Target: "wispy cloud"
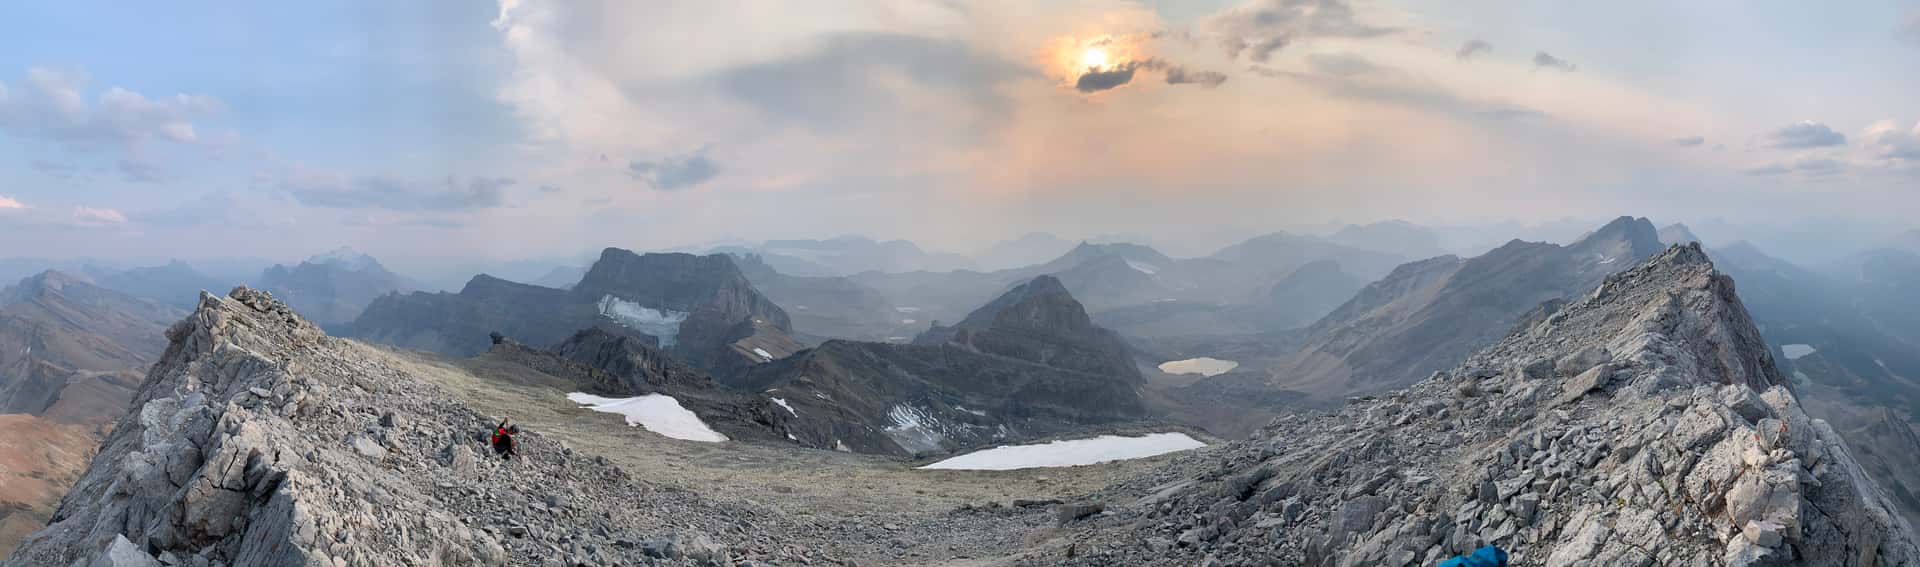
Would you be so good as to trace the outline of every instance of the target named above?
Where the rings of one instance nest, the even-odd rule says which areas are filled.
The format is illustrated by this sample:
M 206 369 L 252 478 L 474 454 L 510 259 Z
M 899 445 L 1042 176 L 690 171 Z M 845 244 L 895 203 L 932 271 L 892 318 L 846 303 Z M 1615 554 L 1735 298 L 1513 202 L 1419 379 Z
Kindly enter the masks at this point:
M 1476 39 L 1472 39 L 1463 43 L 1457 50 L 1455 55 L 1457 59 L 1464 60 L 1470 59 L 1478 55 L 1488 53 L 1492 51 L 1492 45 L 1484 40 Z
M 1834 159 L 1815 156 L 1802 156 L 1791 161 L 1782 163 L 1775 163 L 1750 169 L 1746 171 L 1749 175 L 1758 176 L 1778 176 L 1795 173 L 1810 177 L 1822 177 L 1837 174 L 1844 170 L 1845 165 Z
M 28 208 L 27 206 L 18 200 L 8 196 L 0 195 L 0 209 L 23 209 Z
M 1273 53 L 1296 40 L 1318 38 L 1363 38 L 1383 36 L 1397 32 L 1400 28 L 1364 22 L 1347 0 L 1254 0 L 1226 10 L 1206 20 L 1203 25 L 1204 29 L 1215 36 L 1230 58 L 1237 59 L 1243 52 L 1255 63 L 1267 62 Z
M 1673 145 L 1683 147 L 1695 147 L 1703 145 L 1706 141 L 1704 137 L 1700 136 L 1676 137 L 1669 142 Z
M 83 226 L 101 226 L 125 224 L 128 220 L 125 214 L 117 210 L 109 208 L 95 208 L 83 206 L 77 206 L 72 213 L 72 220 L 77 224 Z
M 374 175 L 351 177 L 338 174 L 305 170 L 294 170 L 284 174 L 278 186 L 301 204 L 316 207 L 346 209 L 381 209 L 397 211 L 459 211 L 499 207 L 505 203 L 504 189 L 515 182 L 511 178 L 474 176 L 463 179 L 456 176 L 448 176 L 439 182 L 416 182 L 392 176 Z
M 662 158 L 648 161 L 631 161 L 628 167 L 628 172 L 632 177 L 645 183 L 653 189 L 664 191 L 676 191 L 691 188 L 704 183 L 718 176 L 720 172 L 719 165 L 708 157 L 706 147 L 689 154 Z

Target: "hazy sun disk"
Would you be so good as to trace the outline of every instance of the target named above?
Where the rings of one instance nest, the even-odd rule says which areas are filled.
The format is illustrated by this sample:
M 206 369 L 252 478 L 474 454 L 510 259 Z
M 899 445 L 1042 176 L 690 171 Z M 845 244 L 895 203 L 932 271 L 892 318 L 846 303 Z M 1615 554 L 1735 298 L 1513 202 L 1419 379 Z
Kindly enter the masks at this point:
M 1108 57 L 1105 51 L 1099 48 L 1089 48 L 1082 54 L 1082 62 L 1086 67 L 1097 68 L 1104 67 L 1107 63 Z

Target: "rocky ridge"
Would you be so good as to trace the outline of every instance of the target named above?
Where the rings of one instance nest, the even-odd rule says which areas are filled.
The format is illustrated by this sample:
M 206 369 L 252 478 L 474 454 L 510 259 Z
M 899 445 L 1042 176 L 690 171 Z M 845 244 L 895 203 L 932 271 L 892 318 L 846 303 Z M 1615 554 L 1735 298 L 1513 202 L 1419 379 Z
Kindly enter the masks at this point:
M 1105 512 L 1077 522 L 1072 544 L 1024 556 L 1022 564 L 1335 565 L 1426 565 L 1490 542 L 1509 550 L 1516 565 L 1920 565 L 1913 532 L 1828 423 L 1807 417 L 1739 299 L 1731 279 L 1716 272 L 1697 243 L 1672 247 L 1471 357 L 1461 366 L 1382 397 L 1356 398 L 1331 415 L 1282 417 L 1232 448 L 1182 460 L 1193 474 L 1158 485 L 1115 485 L 1113 494 L 1149 493 L 1136 501 L 1107 503 Z
M 198 310 L 166 332 L 171 345 L 140 387 L 131 406 L 45 528 L 28 537 L 6 565 L 349 565 L 732 564 L 735 560 L 787 562 L 836 561 L 830 554 L 767 535 L 782 522 L 765 510 L 715 503 L 690 493 L 634 479 L 602 458 L 583 455 L 533 430 L 521 435 L 524 460 L 504 462 L 490 457 L 481 442 L 497 418 L 478 413 L 430 384 L 407 375 L 380 351 L 328 336 L 267 293 L 241 287 L 225 298 L 203 294 Z

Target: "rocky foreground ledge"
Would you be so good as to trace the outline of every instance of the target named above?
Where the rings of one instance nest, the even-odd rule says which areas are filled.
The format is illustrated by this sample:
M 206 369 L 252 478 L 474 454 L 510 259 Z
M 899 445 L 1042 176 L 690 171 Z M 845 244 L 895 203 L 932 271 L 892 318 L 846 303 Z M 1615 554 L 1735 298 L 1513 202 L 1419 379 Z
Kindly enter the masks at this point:
M 1453 370 L 1384 397 L 1355 399 L 1335 415 L 1283 417 L 1225 453 L 1210 472 L 1151 489 L 1152 496 L 1115 506 L 1080 525 L 1071 545 L 1031 555 L 1023 563 L 1098 565 L 1348 565 L 1427 566 L 1487 543 L 1510 550 L 1515 565 L 1583 566 L 1708 565 L 1920 565 L 1913 532 L 1827 424 L 1807 417 L 1735 293 L 1733 280 L 1717 273 L 1696 243 L 1671 248 L 1629 271 L 1612 276 L 1591 294 L 1522 329 Z
M 144 381 L 131 407 L 47 526 L 24 541 L 7 566 L 293 565 L 340 566 L 554 564 L 733 564 L 737 561 L 832 562 L 837 559 L 749 530 L 765 511 L 728 506 L 637 480 L 602 459 L 579 454 L 533 431 L 522 435 L 523 460 L 504 465 L 485 451 L 481 439 L 496 421 L 453 400 L 447 393 L 399 371 L 380 352 L 329 336 L 265 292 L 240 287 L 225 298 L 204 294 L 196 311 L 168 331 L 169 349 Z

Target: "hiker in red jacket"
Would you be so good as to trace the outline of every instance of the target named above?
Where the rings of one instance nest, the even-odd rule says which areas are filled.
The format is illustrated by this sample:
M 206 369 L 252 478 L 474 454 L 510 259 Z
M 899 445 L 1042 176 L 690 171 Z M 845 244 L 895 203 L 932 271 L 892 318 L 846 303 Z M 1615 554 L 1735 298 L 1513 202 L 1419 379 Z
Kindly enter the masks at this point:
M 510 425 L 510 418 L 505 418 L 497 427 L 491 438 L 490 443 L 495 453 L 506 461 L 517 454 L 516 442 L 513 436 L 519 433 L 518 425 Z

